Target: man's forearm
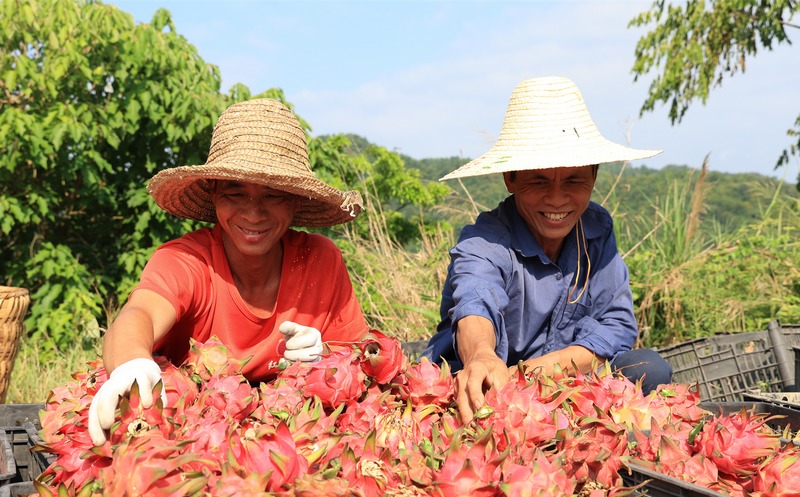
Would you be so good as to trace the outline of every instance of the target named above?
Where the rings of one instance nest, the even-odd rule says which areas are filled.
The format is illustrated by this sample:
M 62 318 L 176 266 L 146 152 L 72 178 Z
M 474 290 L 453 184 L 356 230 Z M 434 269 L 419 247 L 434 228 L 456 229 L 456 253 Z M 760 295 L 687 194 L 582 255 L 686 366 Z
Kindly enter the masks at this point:
M 458 350 L 458 354 L 463 364 L 467 364 L 475 358 L 487 354 L 491 354 L 496 356 L 495 351 L 496 341 L 494 329 L 490 320 L 480 316 L 467 316 L 458 321 L 457 325 L 456 340 Z
M 594 370 L 603 361 L 596 354 L 582 346 L 574 345 L 541 356 L 524 361 L 525 366 L 532 369 L 541 368 L 542 373 L 546 375 L 552 375 L 558 363 L 561 370 L 568 374 L 573 375 L 577 372 L 586 374 Z

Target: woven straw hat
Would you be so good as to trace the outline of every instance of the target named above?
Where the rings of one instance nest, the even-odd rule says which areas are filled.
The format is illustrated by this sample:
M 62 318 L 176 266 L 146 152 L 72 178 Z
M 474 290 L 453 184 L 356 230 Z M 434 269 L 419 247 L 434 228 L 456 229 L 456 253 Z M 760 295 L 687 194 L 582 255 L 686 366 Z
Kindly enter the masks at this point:
M 660 154 L 661 150 L 637 150 L 613 143 L 601 136 L 589 113 L 580 91 L 571 80 L 561 77 L 544 77 L 525 80 L 514 89 L 506 113 L 499 139 L 487 153 L 444 176 L 441 180 L 476 176 L 513 171 L 562 167 L 577 167 L 619 161 L 627 161 L 647 158 Z
M 356 191 L 341 191 L 316 178 L 310 167 L 305 134 L 293 113 L 276 99 L 256 99 L 232 105 L 221 114 L 213 132 L 208 159 L 204 165 L 184 166 L 167 169 L 159 172 L 149 181 L 148 190 L 160 207 L 177 216 L 201 221 L 216 222 L 215 208 L 211 196 L 212 180 L 231 180 L 262 185 L 297 196 L 297 205 L 293 222 L 295 226 L 317 227 L 330 226 L 350 221 L 363 210 L 362 196 Z

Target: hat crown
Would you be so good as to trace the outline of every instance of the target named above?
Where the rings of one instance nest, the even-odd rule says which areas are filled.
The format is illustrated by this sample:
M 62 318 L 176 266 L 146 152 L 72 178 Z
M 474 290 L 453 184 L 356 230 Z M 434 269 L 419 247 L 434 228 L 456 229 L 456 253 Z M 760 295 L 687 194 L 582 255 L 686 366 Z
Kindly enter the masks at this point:
M 518 142 L 523 139 L 535 147 L 554 139 L 567 139 L 594 136 L 600 134 L 588 111 L 586 104 L 580 91 L 572 81 L 563 77 L 545 77 L 526 80 L 514 88 L 505 116 L 498 143 L 501 144 L 505 141 Z
M 214 128 L 209 154 L 206 165 L 218 163 L 235 164 L 241 167 L 260 170 L 274 170 L 279 163 L 284 173 L 315 177 L 310 167 L 306 143 L 306 135 L 293 113 L 279 101 L 272 99 L 255 99 L 231 105 L 220 116 Z

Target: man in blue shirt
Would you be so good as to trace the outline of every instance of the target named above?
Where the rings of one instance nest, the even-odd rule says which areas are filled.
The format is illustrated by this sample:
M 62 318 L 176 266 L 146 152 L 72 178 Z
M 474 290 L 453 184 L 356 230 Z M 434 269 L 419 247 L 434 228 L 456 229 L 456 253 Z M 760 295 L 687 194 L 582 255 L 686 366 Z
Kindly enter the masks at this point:
M 455 247 L 450 251 L 451 261 L 442 295 L 440 312 L 442 320 L 423 355 L 436 362 L 447 361 L 456 375 L 457 405 L 466 423 L 483 404 L 485 389 L 504 386 L 519 361 L 550 375 L 557 365 L 568 372 L 590 373 L 605 361 L 633 381 L 640 381 L 646 393 L 671 380 L 672 369 L 653 349 L 632 350 L 638 335 L 627 267 L 620 257 L 609 212 L 590 200 L 599 164 L 652 157 L 661 151 L 631 149 L 606 140 L 599 133 L 575 84 L 566 78 L 552 77 L 526 80 L 513 91 L 499 139 L 489 152 L 442 178 L 447 179 L 501 173 L 511 195 L 491 211 L 480 214 L 475 223 L 464 228 Z

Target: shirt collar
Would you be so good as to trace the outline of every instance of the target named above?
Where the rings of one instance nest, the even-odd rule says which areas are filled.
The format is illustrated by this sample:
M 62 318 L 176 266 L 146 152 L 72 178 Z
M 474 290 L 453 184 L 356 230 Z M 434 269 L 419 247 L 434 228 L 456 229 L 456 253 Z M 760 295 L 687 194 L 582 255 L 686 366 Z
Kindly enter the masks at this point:
M 511 239 L 511 247 L 525 257 L 537 256 L 542 260 L 549 260 L 543 250 L 518 211 L 512 194 L 505 199 L 500 205 L 501 215 L 507 218 Z M 611 226 L 611 219 L 604 209 L 594 202 L 590 202 L 589 206 L 581 217 L 585 236 L 587 240 L 603 236 Z M 566 237 L 574 237 L 574 231 L 578 227 L 574 227 Z

